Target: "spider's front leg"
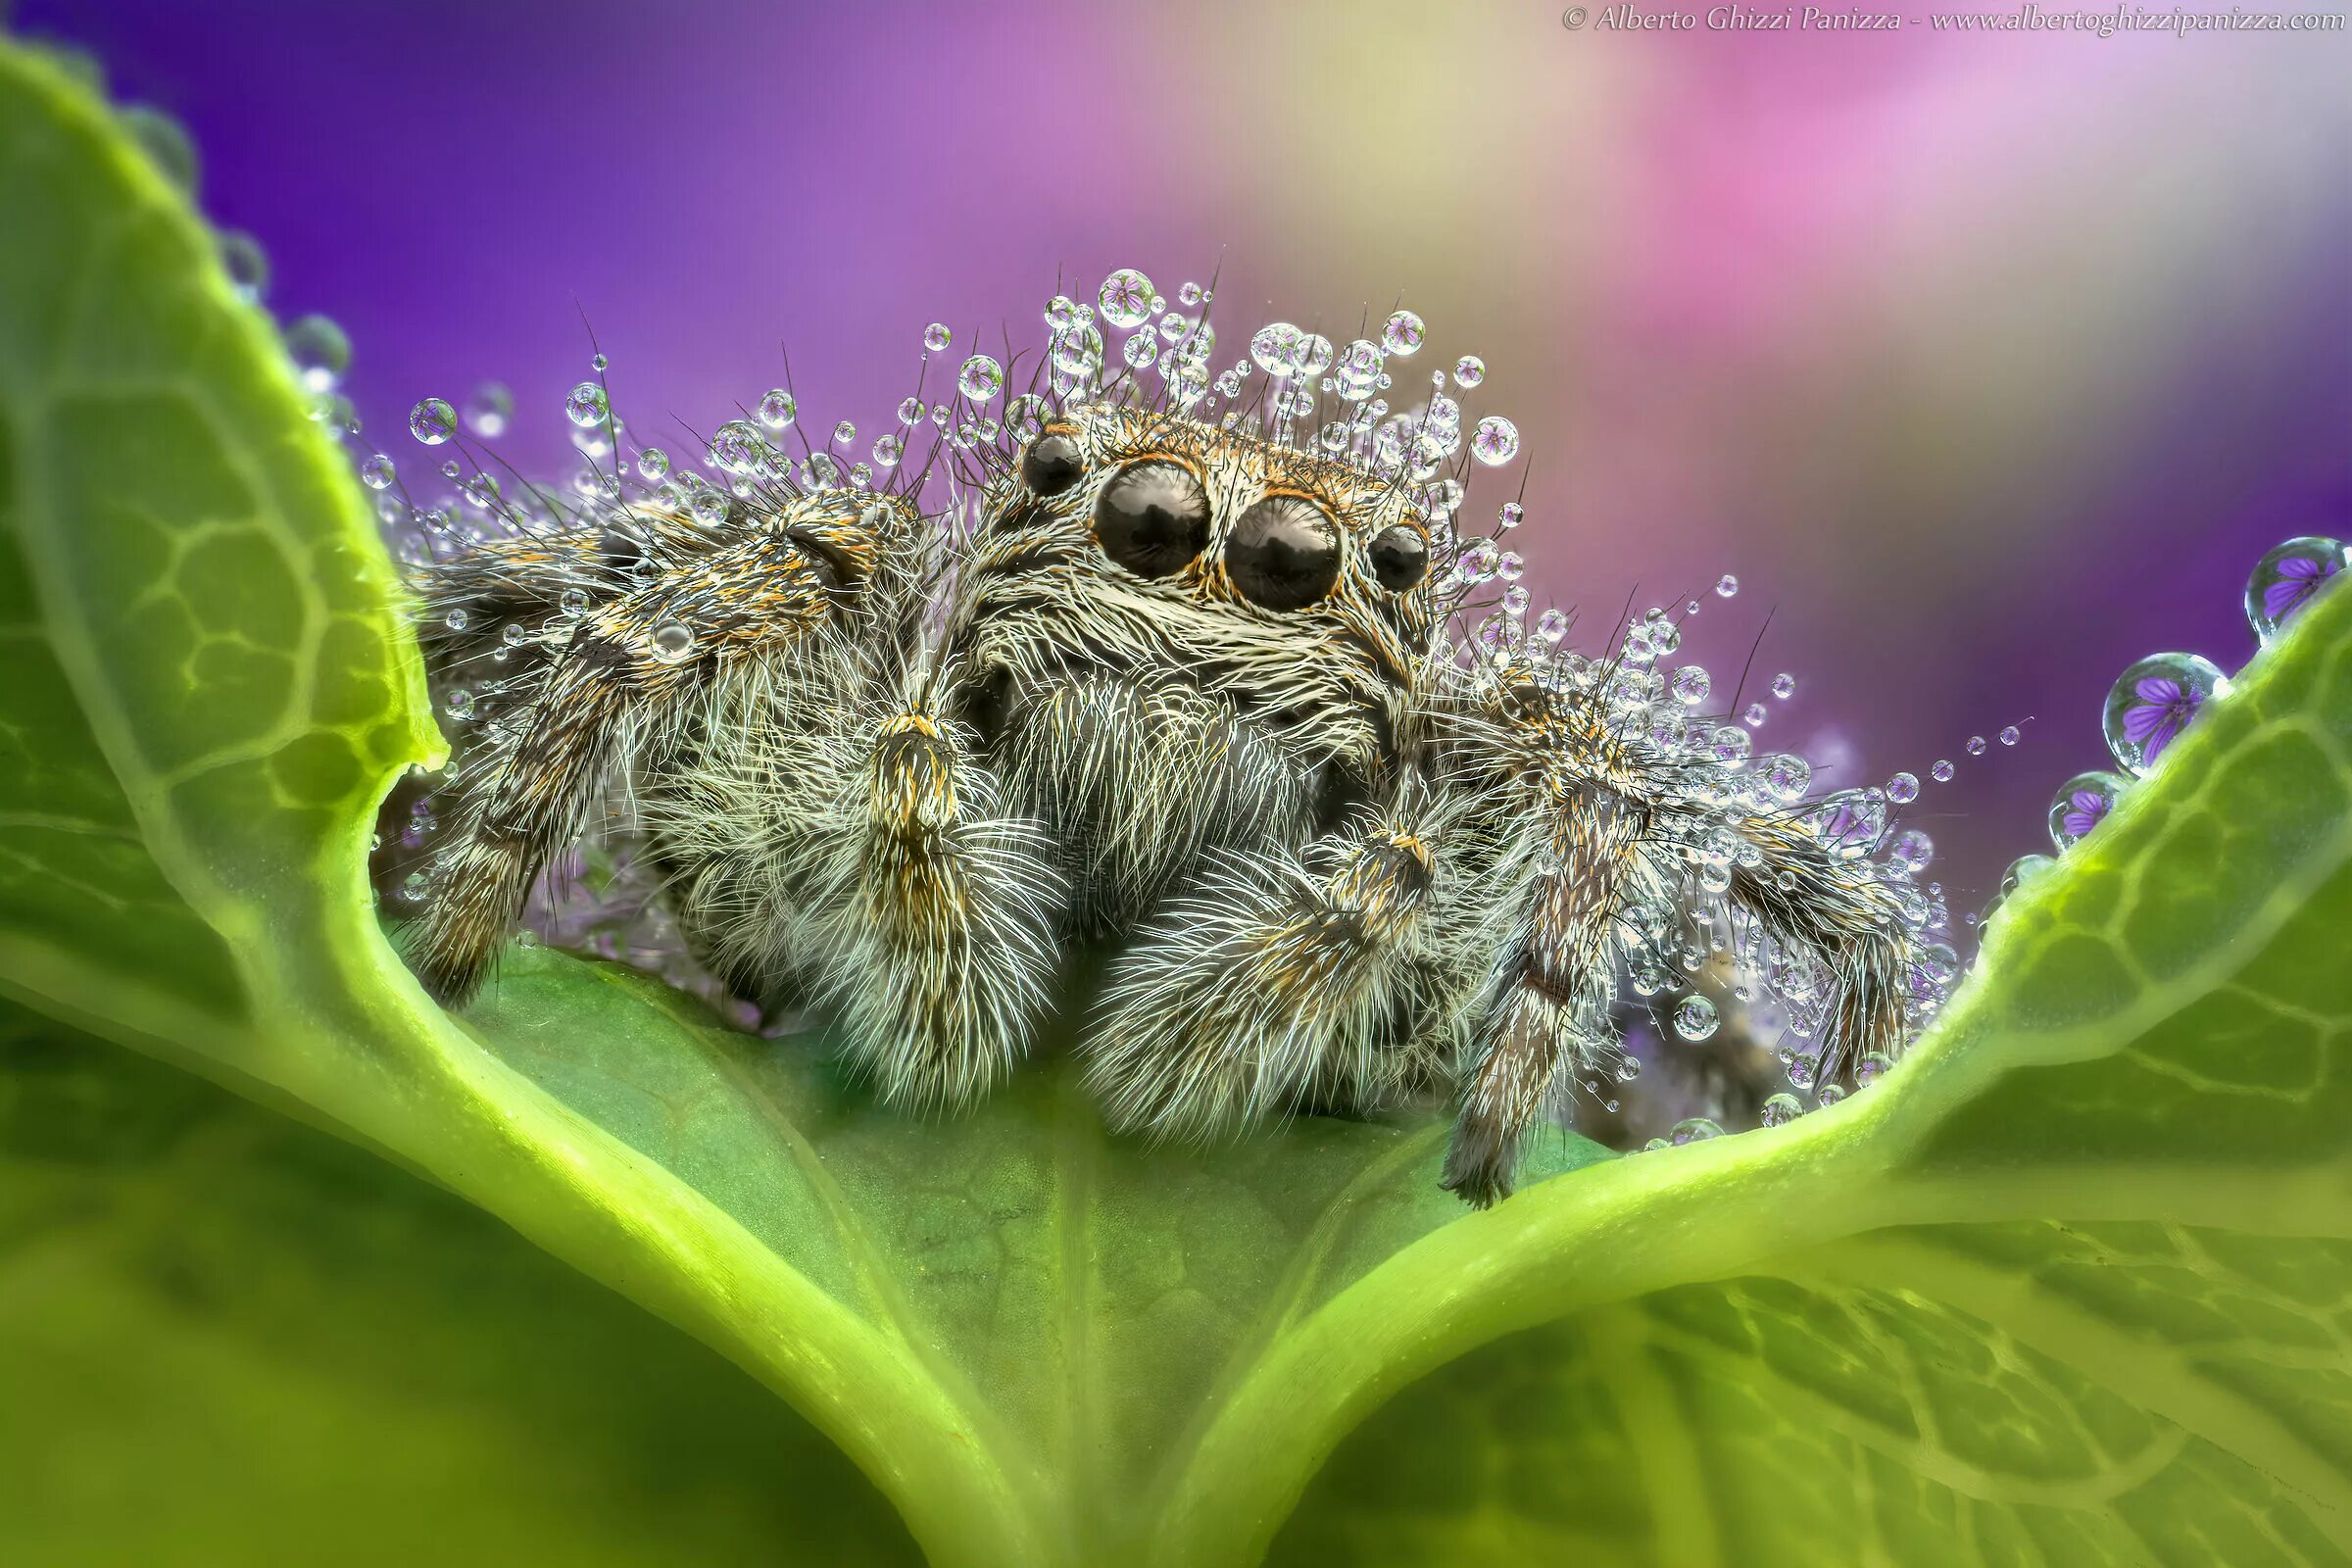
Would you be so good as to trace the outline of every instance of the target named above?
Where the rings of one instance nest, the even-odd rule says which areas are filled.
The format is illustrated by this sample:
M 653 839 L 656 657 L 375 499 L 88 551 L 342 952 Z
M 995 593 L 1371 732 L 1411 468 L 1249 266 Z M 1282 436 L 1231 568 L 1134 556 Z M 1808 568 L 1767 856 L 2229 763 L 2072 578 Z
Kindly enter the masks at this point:
M 579 835 L 594 801 L 620 767 L 677 730 L 697 694 L 759 660 L 771 658 L 819 627 L 860 589 L 889 534 L 899 533 L 906 519 L 877 503 L 849 517 L 806 515 L 690 559 L 639 588 L 586 607 L 549 660 L 530 665 L 526 689 L 512 717 L 494 720 L 463 755 L 455 843 L 439 868 L 439 886 L 407 947 L 410 963 L 427 989 L 444 1002 L 461 1003 L 475 991 L 515 923 L 533 880 L 551 856 Z M 427 617 L 437 620 L 447 599 L 477 594 L 482 571 L 463 566 L 427 588 Z
M 1163 910 L 1114 971 L 1102 1024 L 1088 1045 L 1088 1081 L 1114 1126 L 1167 1136 L 1203 1137 L 1304 1105 L 1353 1109 L 1375 1104 L 1396 1088 L 1429 1009 L 1414 959 L 1433 895 L 1437 867 L 1427 837 L 1407 813 L 1393 813 L 1352 839 L 1324 841 L 1304 859 L 1287 851 L 1222 858 Z
M 1616 990 L 1612 933 L 1636 872 L 1636 856 L 1646 829 L 1645 810 L 1597 781 L 1563 781 L 1555 784 L 1546 867 L 1535 878 L 1525 913 L 1502 948 L 1483 1013 L 1474 1026 L 1461 1078 L 1457 1118 L 1442 1183 L 1475 1207 L 1488 1207 L 1510 1194 L 1521 1143 L 1551 1103 L 1561 1075 L 1590 1069 L 1616 1050 L 1608 1012 Z
M 853 1054 L 890 1101 L 921 1107 L 956 1106 L 977 1100 L 1017 1061 L 1049 998 L 1056 960 L 1051 931 L 1064 892 L 1045 858 L 1042 828 L 1002 814 L 995 781 L 972 758 L 956 727 L 920 696 L 876 725 L 868 741 L 863 821 L 845 847 L 829 881 L 812 898 L 831 939 L 824 988 L 847 1021 Z

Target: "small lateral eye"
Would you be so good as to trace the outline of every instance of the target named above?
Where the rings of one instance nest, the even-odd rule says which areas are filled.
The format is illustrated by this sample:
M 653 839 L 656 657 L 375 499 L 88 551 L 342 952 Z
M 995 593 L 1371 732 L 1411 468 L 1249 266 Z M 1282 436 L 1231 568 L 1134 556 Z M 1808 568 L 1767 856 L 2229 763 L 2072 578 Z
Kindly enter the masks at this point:
M 1041 496 L 1058 495 L 1073 486 L 1085 471 L 1084 456 L 1078 442 L 1068 433 L 1049 430 L 1031 443 L 1021 462 L 1022 480 L 1030 491 Z
M 1173 575 L 1201 554 L 1207 542 L 1211 507 L 1200 479 L 1180 464 L 1162 460 L 1147 460 L 1125 466 L 1104 488 L 1095 508 L 1096 534 L 1106 557 L 1139 576 L 1157 578 Z
M 1237 588 L 1252 603 L 1276 611 L 1298 610 L 1323 599 L 1336 584 L 1340 565 L 1340 540 L 1337 526 L 1322 507 L 1301 496 L 1276 495 L 1263 498 L 1241 514 L 1225 547 L 1226 567 Z
M 1418 585 L 1425 575 L 1428 564 L 1428 548 L 1426 540 L 1419 530 L 1401 522 L 1384 530 L 1370 543 L 1369 556 L 1374 576 L 1381 586 L 1393 592 L 1403 593 Z

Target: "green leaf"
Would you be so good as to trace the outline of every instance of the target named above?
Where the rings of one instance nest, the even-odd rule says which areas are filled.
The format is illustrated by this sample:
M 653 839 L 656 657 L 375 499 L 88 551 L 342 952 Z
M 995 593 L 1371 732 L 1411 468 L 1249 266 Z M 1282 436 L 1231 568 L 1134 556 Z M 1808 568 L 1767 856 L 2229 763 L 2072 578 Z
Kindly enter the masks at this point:
M 967 1119 L 910 1122 L 832 1081 L 821 1040 L 751 1041 L 640 976 L 528 951 L 462 1020 L 433 1008 L 383 944 L 364 895 L 361 843 L 389 773 L 434 746 L 364 502 L 314 426 L 262 320 L 231 298 L 200 227 L 92 99 L 35 61 L 0 54 L 0 207 L 59 217 L 0 253 L 0 517 L 30 587 L 0 625 L 43 674 L 0 696 L 0 734 L 60 774 L 0 772 L 0 988 L 338 1130 L 427 1175 L 716 1348 L 797 1407 L 883 1490 L 932 1562 L 1229 1564 L 1282 1558 L 1657 1561 L 2335 1560 L 2352 1530 L 2341 1343 L 2352 1154 L 2332 1047 L 2352 1019 L 2352 992 L 2328 961 L 2352 916 L 2352 595 L 2319 600 L 2094 836 L 2012 902 L 1943 1025 L 1877 1089 L 1793 1126 L 1619 1161 L 1563 1138 L 1510 1202 L 1470 1215 L 1435 1188 L 1440 1126 L 1308 1121 L 1227 1150 L 1156 1152 L 1104 1135 L 1044 1040 L 1037 1068 Z M 1277 1537 L 1327 1455 L 1401 1390 L 1345 1449 Z
M 784 1541 L 828 1563 L 883 1565 L 920 1561 L 881 1496 L 819 1435 L 709 1351 L 573 1273 L 462 1201 L 368 1154 L 178 1072 L 0 1006 L 0 1559 L 54 1568 L 132 1562 L 240 1565 L 497 1561 L 612 1565 L 773 1563 Z

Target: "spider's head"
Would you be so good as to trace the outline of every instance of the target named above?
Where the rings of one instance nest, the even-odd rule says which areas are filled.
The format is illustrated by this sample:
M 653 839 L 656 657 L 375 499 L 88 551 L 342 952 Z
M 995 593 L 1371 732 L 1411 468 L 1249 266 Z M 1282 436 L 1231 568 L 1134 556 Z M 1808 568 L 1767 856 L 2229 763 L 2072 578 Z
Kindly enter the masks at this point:
M 1248 434 L 1129 406 L 1094 405 L 1066 412 L 1028 442 L 984 501 L 964 597 L 963 636 L 968 649 L 1017 688 L 1034 691 L 1072 679 L 1106 678 L 1192 689 L 1264 733 L 1310 767 L 1331 760 L 1364 772 L 1388 760 L 1436 619 L 1427 518 L 1405 490 L 1348 466 Z

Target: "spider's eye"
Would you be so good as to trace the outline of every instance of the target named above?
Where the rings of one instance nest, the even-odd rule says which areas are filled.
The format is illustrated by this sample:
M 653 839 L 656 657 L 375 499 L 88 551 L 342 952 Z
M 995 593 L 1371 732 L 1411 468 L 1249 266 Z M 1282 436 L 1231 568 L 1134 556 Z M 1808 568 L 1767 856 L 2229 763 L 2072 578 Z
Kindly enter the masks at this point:
M 1298 610 L 1325 598 L 1336 582 L 1341 562 L 1338 528 L 1321 507 L 1303 497 L 1279 495 L 1262 498 L 1240 515 L 1225 551 L 1227 568 L 1244 597 L 1264 608 L 1279 611 Z
M 1095 508 L 1096 533 L 1105 554 L 1115 563 L 1142 576 L 1153 578 L 1171 576 L 1200 555 L 1206 545 L 1210 515 L 1209 501 L 1199 479 L 1188 469 L 1170 461 L 1144 461 L 1124 468 L 1104 489 Z
M 1085 472 L 1085 462 L 1078 442 L 1069 434 L 1055 431 L 1042 434 L 1031 444 L 1023 458 L 1021 467 L 1023 481 L 1030 491 L 1041 496 L 1057 495 L 1070 488 Z
M 1385 589 L 1400 593 L 1410 590 L 1421 581 L 1426 572 L 1428 562 L 1428 544 L 1418 529 L 1406 524 L 1396 524 L 1383 531 L 1371 543 L 1369 554 L 1374 576 Z

